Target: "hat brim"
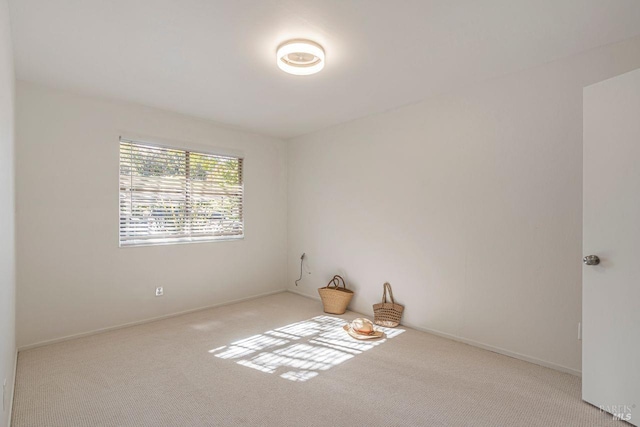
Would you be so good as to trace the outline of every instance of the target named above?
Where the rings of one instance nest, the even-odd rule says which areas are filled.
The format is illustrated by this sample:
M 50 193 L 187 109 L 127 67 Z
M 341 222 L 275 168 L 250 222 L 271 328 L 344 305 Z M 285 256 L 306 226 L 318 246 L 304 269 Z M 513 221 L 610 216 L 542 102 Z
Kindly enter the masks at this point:
M 369 335 L 359 334 L 348 325 L 344 325 L 343 328 L 349 335 L 356 339 L 361 340 L 365 340 L 378 339 L 384 337 L 384 332 L 375 330 L 372 334 Z

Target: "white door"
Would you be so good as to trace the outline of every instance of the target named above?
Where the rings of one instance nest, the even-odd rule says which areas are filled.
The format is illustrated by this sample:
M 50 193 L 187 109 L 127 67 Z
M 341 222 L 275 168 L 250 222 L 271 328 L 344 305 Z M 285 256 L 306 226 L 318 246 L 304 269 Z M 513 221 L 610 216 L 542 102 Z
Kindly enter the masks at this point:
M 583 250 L 585 256 L 594 255 L 599 257 L 599 265 L 583 265 L 583 336 L 582 394 L 584 400 L 636 426 L 640 425 L 640 69 L 588 87 L 584 89 L 584 113 Z M 596 259 L 583 260 L 593 263 Z

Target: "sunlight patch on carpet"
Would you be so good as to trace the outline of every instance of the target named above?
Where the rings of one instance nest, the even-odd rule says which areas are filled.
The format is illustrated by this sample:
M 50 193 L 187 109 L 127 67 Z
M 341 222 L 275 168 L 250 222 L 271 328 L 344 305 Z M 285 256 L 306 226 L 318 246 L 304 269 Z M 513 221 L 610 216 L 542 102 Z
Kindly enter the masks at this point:
M 346 333 L 342 327 L 347 323 L 344 319 L 328 316 L 318 316 L 311 319 L 291 324 L 237 341 L 208 351 L 219 359 L 237 360 L 238 364 L 271 374 L 278 374 L 282 378 L 292 381 L 303 382 L 315 377 L 321 372 L 336 366 L 401 334 L 405 330 L 377 327 L 386 334 L 383 338 L 375 340 L 357 340 Z

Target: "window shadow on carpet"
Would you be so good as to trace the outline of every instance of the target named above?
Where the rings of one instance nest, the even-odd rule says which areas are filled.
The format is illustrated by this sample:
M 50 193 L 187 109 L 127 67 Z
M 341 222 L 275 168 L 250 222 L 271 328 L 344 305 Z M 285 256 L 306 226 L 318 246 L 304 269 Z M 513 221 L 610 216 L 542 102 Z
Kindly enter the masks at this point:
M 318 316 L 311 319 L 291 324 L 234 342 L 226 346 L 219 347 L 208 351 L 216 357 L 223 359 L 236 360 L 238 364 L 271 374 L 277 374 L 282 378 L 292 381 L 306 381 L 318 375 L 320 371 L 327 370 L 381 344 L 403 333 L 403 329 L 377 327 L 386 334 L 383 338 L 375 340 L 357 340 L 346 333 L 342 327 L 347 323 L 344 319 L 328 316 Z

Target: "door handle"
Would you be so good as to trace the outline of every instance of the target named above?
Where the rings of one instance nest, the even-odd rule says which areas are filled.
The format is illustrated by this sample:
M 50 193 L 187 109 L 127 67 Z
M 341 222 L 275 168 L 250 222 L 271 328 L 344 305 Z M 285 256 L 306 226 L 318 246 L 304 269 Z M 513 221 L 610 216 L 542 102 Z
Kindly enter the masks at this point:
M 598 265 L 600 262 L 600 260 L 598 256 L 596 255 L 588 255 L 583 258 L 583 263 L 586 265 L 592 266 L 593 265 Z

